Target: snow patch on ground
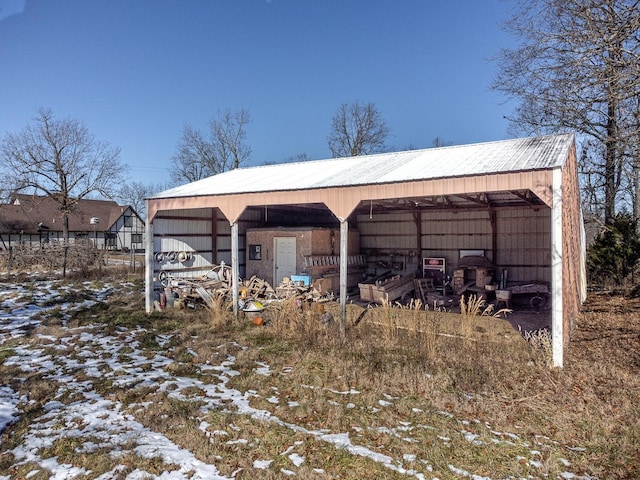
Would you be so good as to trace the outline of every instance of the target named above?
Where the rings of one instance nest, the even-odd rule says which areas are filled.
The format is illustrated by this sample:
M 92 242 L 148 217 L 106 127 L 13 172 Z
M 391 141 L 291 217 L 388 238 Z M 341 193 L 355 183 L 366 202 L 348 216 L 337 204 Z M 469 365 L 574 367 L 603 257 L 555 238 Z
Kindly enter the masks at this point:
M 174 360 L 157 353 L 151 357 L 143 353 L 135 339 L 144 330 L 120 328 L 110 336 L 98 325 L 73 329 L 63 327 L 63 338 L 40 335 L 36 343 L 11 348 L 4 346 L 9 340 L 29 335 L 40 326 L 40 319 L 51 307 L 67 314 L 78 308 L 84 308 L 104 300 L 114 289 L 109 285 L 99 288 L 84 285 L 93 297 L 75 305 L 54 303 L 54 307 L 44 306 L 64 295 L 64 288 L 57 287 L 51 282 L 37 282 L 29 288 L 0 283 L 0 351 L 5 350 L 5 366 L 16 366 L 22 373 L 41 373 L 57 386 L 56 396 L 43 406 L 43 412 L 30 426 L 21 444 L 11 450 L 17 465 L 29 462 L 50 473 L 50 478 L 64 479 L 91 474 L 90 466 L 81 467 L 63 464 L 56 458 L 42 458 L 39 453 L 59 440 L 72 438 L 83 439 L 78 448 L 81 453 L 107 448 L 115 459 L 123 456 L 131 444 L 135 453 L 146 458 L 160 457 L 177 468 L 157 475 L 139 470 L 129 473 L 126 480 L 147 479 L 177 480 L 188 479 L 225 479 L 216 466 L 199 461 L 193 453 L 177 445 L 165 436 L 141 424 L 117 402 L 102 397 L 94 388 L 92 379 L 108 379 L 120 387 L 148 386 L 177 399 L 188 400 L 185 390 L 204 392 L 197 400 L 203 403 L 202 411 L 221 409 L 275 424 L 332 445 L 336 448 L 375 461 L 391 471 L 420 479 L 433 470 L 430 461 L 412 453 L 396 458 L 355 442 L 348 432 L 313 430 L 284 421 L 269 411 L 252 407 L 249 400 L 258 394 L 252 390 L 242 392 L 228 387 L 229 380 L 240 373 L 234 369 L 236 358 L 230 354 L 217 364 L 197 363 L 196 352 L 191 352 L 197 369 L 211 373 L 217 380 L 211 384 L 195 378 L 171 376 L 166 369 Z M 20 406 L 30 402 L 8 386 L 0 386 L 0 433 L 21 417 Z M 282 453 L 291 463 L 291 467 L 278 470 L 282 476 L 295 476 L 297 469 L 308 463 L 307 459 L 293 450 L 303 442 L 297 442 Z M 401 422 L 396 428 L 378 428 L 381 433 L 389 434 L 411 443 L 411 432 L 417 428 L 435 429 L 428 425 L 414 425 L 409 422 Z M 492 431 L 486 424 L 486 435 L 491 435 L 491 443 L 525 445 L 516 434 Z M 211 440 L 223 438 L 229 434 L 203 421 L 198 426 Z M 451 474 L 476 480 L 491 480 L 450 464 Z M 474 445 L 484 445 L 481 436 L 466 429 L 459 430 L 462 438 Z M 397 398 L 386 394 L 377 402 L 382 409 L 392 407 Z M 256 362 L 256 373 L 267 376 L 274 375 L 266 362 Z M 254 469 L 270 469 L 274 459 L 262 459 L 253 461 Z M 358 396 L 361 392 L 351 387 L 345 391 L 327 390 L 340 397 Z M 525 459 L 532 468 L 541 468 L 538 451 L 531 450 L 531 457 Z M 123 464 L 97 478 L 106 480 L 117 476 L 125 469 Z M 276 407 L 281 403 L 276 387 L 266 402 Z M 171 342 L 171 335 L 156 335 L 156 341 L 162 348 Z M 143 411 L 150 404 L 142 402 L 128 406 L 129 412 Z M 74 401 L 68 404 L 54 399 L 73 393 Z M 567 479 L 587 479 L 566 471 L 561 477 Z M 240 438 L 228 442 L 249 444 L 249 439 Z M 436 436 L 441 442 L 452 442 L 448 436 Z M 286 367 L 278 374 L 287 375 L 294 367 Z M 452 413 L 440 411 L 441 415 L 454 420 Z M 79 370 L 85 373 L 81 382 L 75 375 Z M 287 404 L 293 408 L 300 403 L 288 399 Z M 344 408 L 357 408 L 354 403 L 347 403 Z M 563 467 L 569 468 L 571 463 L 563 459 Z M 462 420 L 461 424 L 467 427 L 473 422 Z M 324 473 L 323 469 L 310 467 L 317 473 Z M 53 356 L 48 352 L 59 350 L 61 354 Z M 313 385 L 305 385 L 309 389 L 323 389 Z M 354 435 L 363 430 L 354 427 Z M 0 480 L 12 478 L 0 474 Z

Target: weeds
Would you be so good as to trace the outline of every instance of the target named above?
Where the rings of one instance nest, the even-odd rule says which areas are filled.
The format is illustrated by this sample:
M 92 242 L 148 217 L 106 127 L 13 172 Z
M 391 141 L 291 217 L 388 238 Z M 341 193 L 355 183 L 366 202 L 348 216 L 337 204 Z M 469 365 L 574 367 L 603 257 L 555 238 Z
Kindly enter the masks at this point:
M 269 304 L 268 313 L 274 330 L 277 334 L 300 338 L 309 327 L 307 319 L 304 314 L 300 303 L 294 298 L 290 298 Z
M 511 309 L 501 309 L 496 312 L 493 304 L 487 304 L 485 299 L 481 296 L 475 295 L 471 295 L 466 298 L 463 294 L 460 301 L 461 317 L 461 330 L 463 337 L 467 340 L 471 340 L 473 333 L 477 328 L 477 317 L 482 316 L 498 318 L 511 312 Z
M 378 311 L 381 312 L 382 330 L 384 341 L 391 344 L 397 336 L 398 330 L 400 326 L 397 321 L 398 312 L 393 307 L 392 303 L 385 299 L 384 298 L 382 305 Z
M 546 365 L 549 369 L 553 367 L 552 337 L 550 331 L 546 329 L 540 329 L 532 331 L 524 331 L 520 330 L 523 337 L 533 348 L 539 355 L 544 365 Z
M 206 305 L 207 310 L 209 313 L 210 322 L 211 326 L 214 331 L 219 331 L 223 330 L 231 324 L 233 320 L 233 316 L 232 312 L 233 308 L 231 302 L 227 301 L 225 295 L 221 294 L 212 295 Z
M 548 368 L 550 337 L 545 330 L 511 337 L 491 335 L 494 329 L 511 327 L 477 298 L 465 300 L 462 315 L 430 310 L 417 301 L 404 306 L 389 304 L 367 310 L 349 304 L 345 341 L 340 340 L 334 323 L 321 321 L 327 312 L 337 319 L 337 305 L 329 303 L 320 308 L 290 300 L 271 303 L 262 313 L 267 325 L 257 327 L 249 321 L 233 323 L 229 305 L 220 304 L 216 310 L 170 310 L 142 316 L 135 296 L 113 296 L 107 304 L 74 314 L 72 328 L 83 326 L 130 341 L 130 345 L 110 351 L 108 365 L 97 368 L 104 376 L 95 378 L 79 370 L 66 373 L 77 382 L 91 381 L 95 392 L 116 403 L 137 420 L 231 477 L 236 471 L 255 478 L 282 478 L 282 470 L 293 469 L 290 453 L 306 458 L 295 474 L 305 478 L 403 478 L 400 474 L 328 441 L 326 433 L 340 432 L 354 444 L 394 459 L 396 467 L 440 478 L 464 476 L 459 470 L 493 478 L 561 478 L 568 467 L 560 460 L 571 463 L 571 471 L 600 478 L 633 478 L 638 471 L 638 382 L 633 352 L 638 351 L 640 325 L 626 309 L 617 327 L 610 310 L 582 317 L 578 337 L 567 352 L 569 367 L 562 371 Z M 52 399 L 67 403 L 80 401 L 79 396 L 61 392 L 50 376 L 20 373 L 15 365 L 0 364 L 0 379 L 23 397 L 20 419 L 3 434 L 0 470 L 7 471 L 15 465 L 9 450 L 18 445 Z M 133 455 L 133 443 L 115 461 L 110 450 L 85 451 L 72 438 L 53 441 L 48 453 L 70 462 L 95 466 L 91 474 L 112 471 L 113 461 L 127 466 L 121 477 L 138 469 L 157 476 L 175 467 L 158 458 L 146 459 Z M 55 354 L 80 362 L 92 342 L 67 341 L 68 329 L 57 324 L 41 327 L 38 343 L 31 336 L 25 340 L 53 358 Z M 223 388 L 243 393 L 246 406 L 270 413 L 264 417 L 245 416 L 228 398 L 215 405 L 210 402 L 220 378 L 219 364 L 232 361 L 234 371 Z M 43 478 L 35 464 L 21 463 L 11 474 L 16 477 Z M 157 356 L 173 361 L 160 372 L 139 357 Z M 118 382 L 133 369 L 140 372 L 140 384 Z M 15 354 L 21 340 L 12 339 L 0 361 Z M 267 470 L 255 469 L 254 461 L 271 460 Z M 161 387 L 152 381 L 166 372 L 171 376 Z M 607 324 L 613 325 L 606 336 L 601 333 Z M 613 346 L 625 346 L 621 353 Z

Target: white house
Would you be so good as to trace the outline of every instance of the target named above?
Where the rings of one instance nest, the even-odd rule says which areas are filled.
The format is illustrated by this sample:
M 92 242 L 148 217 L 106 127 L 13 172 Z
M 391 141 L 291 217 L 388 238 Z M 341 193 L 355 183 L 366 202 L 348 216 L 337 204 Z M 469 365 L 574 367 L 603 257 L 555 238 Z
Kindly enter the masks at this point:
M 144 250 L 144 222 L 131 206 L 122 206 L 113 201 L 86 199 L 80 199 L 69 217 L 69 241 L 74 242 L 81 239 L 94 241 L 98 248 L 119 251 Z M 63 240 L 63 219 L 58 203 L 52 197 L 21 194 L 14 194 L 10 203 L 0 205 L 0 248 L 6 249 L 15 244 L 56 242 Z

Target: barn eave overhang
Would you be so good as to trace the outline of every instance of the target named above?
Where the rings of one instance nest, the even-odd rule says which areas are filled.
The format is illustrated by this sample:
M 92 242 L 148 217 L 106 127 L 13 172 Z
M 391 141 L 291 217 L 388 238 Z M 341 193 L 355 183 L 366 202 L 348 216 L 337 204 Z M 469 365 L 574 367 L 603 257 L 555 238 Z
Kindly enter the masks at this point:
M 343 185 L 301 189 L 259 191 L 217 194 L 203 193 L 189 196 L 154 198 L 148 199 L 148 219 L 153 219 L 158 211 L 212 207 L 218 207 L 231 223 L 235 222 L 246 208 L 254 206 L 285 205 L 299 205 L 317 203 L 324 203 L 338 219 L 345 220 L 353 213 L 361 202 L 382 202 L 397 199 L 404 199 L 409 206 L 411 202 L 425 207 L 430 204 L 445 208 L 463 208 L 495 206 L 511 203 L 552 206 L 552 168 L 539 170 L 513 171 L 454 177 L 445 177 L 384 183 Z M 496 198 L 496 194 L 509 193 L 509 200 Z

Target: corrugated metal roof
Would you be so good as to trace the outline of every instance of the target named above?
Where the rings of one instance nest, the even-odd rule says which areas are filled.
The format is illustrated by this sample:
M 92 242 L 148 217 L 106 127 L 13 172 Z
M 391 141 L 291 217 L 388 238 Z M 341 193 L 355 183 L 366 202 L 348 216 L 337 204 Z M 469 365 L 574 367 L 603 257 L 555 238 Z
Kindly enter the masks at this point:
M 529 138 L 524 138 L 466 145 L 388 153 L 373 155 L 252 167 L 232 170 L 156 194 L 150 198 L 164 198 L 296 190 L 405 182 L 409 181 L 535 170 L 549 169 L 563 166 L 574 139 L 573 133 Z

